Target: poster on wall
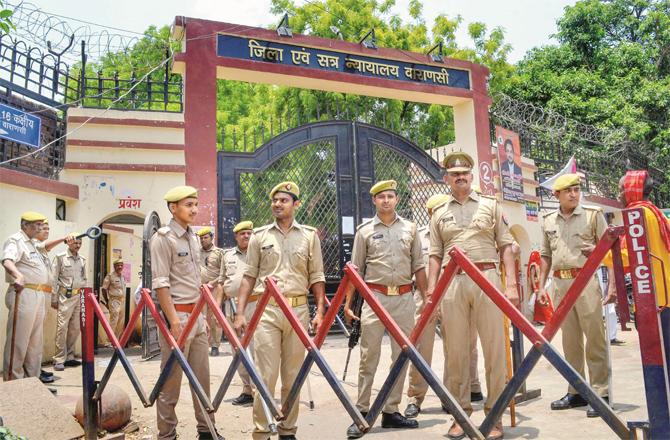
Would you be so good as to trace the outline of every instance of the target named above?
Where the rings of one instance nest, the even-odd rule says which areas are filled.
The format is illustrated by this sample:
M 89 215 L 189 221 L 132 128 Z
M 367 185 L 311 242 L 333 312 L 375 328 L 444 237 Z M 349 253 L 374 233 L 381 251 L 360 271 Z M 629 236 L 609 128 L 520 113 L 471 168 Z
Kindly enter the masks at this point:
M 532 201 L 525 201 L 526 216 L 528 221 L 538 222 L 539 209 L 539 205 L 538 202 Z
M 501 185 L 504 200 L 520 203 L 524 202 L 523 178 L 521 164 L 520 142 L 518 134 L 512 131 L 496 126 L 496 135 Z
M 123 266 L 122 275 L 127 285 L 131 280 L 131 264 L 129 263 L 124 263 Z
M 122 249 L 117 248 L 113 248 L 112 251 L 112 262 L 113 262 L 119 259 L 122 259 Z

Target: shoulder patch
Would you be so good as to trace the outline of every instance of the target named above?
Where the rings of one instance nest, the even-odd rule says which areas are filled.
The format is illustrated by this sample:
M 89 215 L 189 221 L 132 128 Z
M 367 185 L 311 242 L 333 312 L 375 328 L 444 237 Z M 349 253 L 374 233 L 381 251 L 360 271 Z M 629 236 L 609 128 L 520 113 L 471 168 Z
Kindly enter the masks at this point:
M 169 226 L 165 226 L 160 228 L 156 231 L 161 235 L 164 235 L 168 233 L 170 231 L 170 227 Z
M 272 224 L 268 224 L 268 225 L 261 226 L 253 229 L 254 234 L 255 233 L 260 232 L 266 230 L 267 230 L 273 226 Z
M 362 228 L 362 227 L 371 223 L 372 221 L 372 219 L 369 219 L 362 222 L 362 223 L 358 225 L 356 229 L 358 230 Z

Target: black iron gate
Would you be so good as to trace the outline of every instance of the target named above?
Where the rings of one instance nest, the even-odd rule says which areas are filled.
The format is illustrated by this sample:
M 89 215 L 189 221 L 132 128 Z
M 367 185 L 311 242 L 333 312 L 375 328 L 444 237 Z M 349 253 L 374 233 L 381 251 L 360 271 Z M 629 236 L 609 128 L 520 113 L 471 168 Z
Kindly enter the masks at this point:
M 272 222 L 268 193 L 273 186 L 282 181 L 293 180 L 300 186 L 302 205 L 297 214 L 297 221 L 317 228 L 321 239 L 327 284 L 339 282 L 344 264 L 349 261 L 356 226 L 375 214 L 368 191 L 377 180 L 394 179 L 398 181 L 400 200 L 398 211 L 400 215 L 417 223 L 419 227 L 427 225 L 428 219 L 424 206 L 427 198 L 434 194 L 446 191 L 440 166 L 430 155 L 409 140 L 387 130 L 360 122 L 344 121 L 323 121 L 300 126 L 278 135 L 251 153 L 220 151 L 218 157 L 218 192 L 219 196 L 218 229 L 219 245 L 226 247 L 235 245 L 232 228 L 239 220 L 252 220 L 257 227 Z

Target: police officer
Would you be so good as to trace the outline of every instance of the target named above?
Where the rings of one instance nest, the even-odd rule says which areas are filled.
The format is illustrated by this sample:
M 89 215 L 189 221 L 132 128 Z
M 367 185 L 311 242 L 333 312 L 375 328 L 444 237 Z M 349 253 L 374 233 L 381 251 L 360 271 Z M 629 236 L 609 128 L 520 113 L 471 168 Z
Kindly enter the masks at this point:
M 478 194 L 472 187 L 474 160 L 465 152 L 452 152 L 446 156 L 443 163 L 446 169 L 444 181 L 452 189 L 449 199 L 434 211 L 430 224 L 429 293 L 432 294 L 442 268 L 449 262 L 448 252 L 455 246 L 459 247 L 494 285 L 501 287 L 499 264 L 502 256 L 506 272 L 505 294 L 513 304 L 518 305 L 514 258 L 512 247 L 513 241 L 506 219 L 496 199 Z M 505 341 L 503 331 L 503 314 L 470 277 L 459 271 L 453 279 L 441 303 L 441 322 L 444 328 L 444 338 L 446 386 L 467 414 L 471 414 L 470 389 L 471 384 L 470 365 L 472 325 L 475 326 L 481 340 L 485 362 L 488 397 L 484 409 L 488 412 L 503 390 L 505 383 Z M 465 433 L 458 423 L 454 422 L 446 435 L 453 440 L 463 438 Z M 503 437 L 502 423 L 499 419 L 491 431 L 487 439 L 499 439 Z
M 27 377 L 38 377 L 40 373 L 43 345 L 43 327 L 46 296 L 51 294 L 53 288 L 49 283 L 49 270 L 44 259 L 36 247 L 35 237 L 39 232 L 46 217 L 39 213 L 30 211 L 22 213 L 20 223 L 20 231 L 12 235 L 3 244 L 2 263 L 6 273 L 6 281 L 9 285 L 4 299 L 8 309 L 8 317 L 3 362 L 3 375 L 5 381 Z
M 223 250 L 213 244 L 213 232 L 211 227 L 205 227 L 198 230 L 197 234 L 199 237 L 201 246 L 200 255 L 200 260 L 201 280 L 203 284 L 208 284 L 213 290 L 214 298 L 220 309 L 223 301 L 223 292 L 219 281 L 219 277 L 223 260 Z M 207 306 L 207 320 L 210 330 L 209 338 L 210 356 L 219 356 L 219 347 L 222 337 L 222 330 L 209 306 Z
M 424 299 L 426 291 L 426 275 L 421 243 L 415 224 L 399 216 L 395 210 L 399 200 L 396 180 L 377 182 L 369 191 L 376 209 L 376 215 L 359 226 L 355 235 L 351 262 L 356 265 L 375 296 L 405 334 L 409 335 L 414 323 L 415 303 L 411 294 L 413 290 L 412 277 L 416 277 L 416 283 L 420 296 Z M 375 373 L 379 362 L 382 340 L 385 330 L 383 323 L 366 302 L 361 310 L 361 356 L 359 372 L 357 408 L 363 413 L 368 412 Z M 406 371 L 406 365 L 389 396 L 382 413 L 382 428 L 418 428 L 418 421 L 408 419 L 399 413 L 399 408 Z M 354 288 L 350 285 L 345 306 L 345 315 L 349 320 L 357 319 L 350 308 Z M 364 434 L 353 423 L 347 430 L 348 438 L 359 438 Z M 399 345 L 391 339 L 392 361 L 396 360 L 400 353 Z
M 104 279 L 101 288 L 102 292 L 103 302 L 105 304 L 109 314 L 109 323 L 117 338 L 120 336 L 124 328 L 125 300 L 125 293 L 126 287 L 125 280 L 122 273 L 123 269 L 123 260 L 120 257 L 113 262 L 113 271 L 108 274 Z
M 254 229 L 248 245 L 246 267 L 238 295 L 238 308 L 235 318 L 235 329 L 242 332 L 246 325 L 247 301 L 263 293 L 265 289 L 264 282 L 268 276 L 274 277 L 279 288 L 300 320 L 303 326 L 307 327 L 309 318 L 307 294 L 310 288 L 316 300 L 316 313 L 312 323 L 316 332 L 322 323 L 325 305 L 325 280 L 320 241 L 316 228 L 295 222 L 295 214 L 300 205 L 300 189 L 294 182 L 281 182 L 270 191 L 272 214 L 275 220 L 272 224 Z M 264 311 L 254 335 L 254 356 L 258 371 L 272 395 L 280 372 L 282 382 L 281 396 L 282 402 L 286 399 L 303 361 L 305 350 L 296 333 L 274 300 L 270 300 L 269 305 Z M 257 440 L 267 440 L 271 434 L 263 409 L 261 399 L 256 390 L 253 408 L 254 431 L 253 438 Z M 279 438 L 283 440 L 295 439 L 299 406 L 294 404 L 289 414 L 278 426 Z
M 52 272 L 54 277 L 53 290 L 51 297 L 51 307 L 57 310 L 57 326 L 55 338 L 56 352 L 53 359 L 55 371 L 63 371 L 66 366 L 77 366 L 82 364 L 75 357 L 75 346 L 80 330 L 80 300 L 81 288 L 87 284 L 86 273 L 86 259 L 78 254 L 83 241 L 79 238 L 71 242 L 65 252 L 57 254 L 52 265 Z
M 428 389 L 428 384 L 412 363 L 409 369 L 408 405 L 404 414 L 407 418 L 416 418 L 421 411 L 421 406 Z M 470 365 L 471 389 L 471 402 L 483 400 L 477 367 L 477 339 L 476 329 L 473 322 L 471 326 L 471 361 Z M 428 323 L 417 343 L 417 349 L 426 362 L 431 366 L 436 330 L 437 319 L 432 319 Z M 421 240 L 424 263 L 428 268 L 430 241 L 429 225 L 419 229 L 418 233 Z M 426 201 L 426 209 L 430 220 L 434 210 L 448 200 L 449 196 L 445 194 L 435 194 Z M 415 292 L 414 298 L 416 305 L 415 326 L 418 321 L 423 309 L 423 299 L 419 292 Z M 444 339 L 443 326 L 439 326 Z M 443 379 L 446 383 L 446 369 Z
M 547 292 L 544 286 L 549 275 L 553 275 L 553 301 L 556 306 L 563 299 L 586 260 L 605 231 L 607 226 L 601 209 L 581 205 L 580 179 L 577 174 L 567 174 L 557 178 L 552 187 L 554 195 L 559 200 L 559 208 L 544 215 L 543 220 L 543 242 L 541 251 L 540 288 L 538 299 L 542 305 L 547 303 Z M 608 372 L 607 349 L 602 314 L 602 293 L 596 276 L 594 275 L 583 291 L 561 326 L 563 351 L 567 361 L 581 376 L 585 377 L 584 361 L 586 357 L 589 373 L 589 381 L 594 391 L 606 401 L 608 400 Z M 551 404 L 551 410 L 561 410 L 588 405 L 586 400 L 570 385 L 567 395 Z M 590 408 L 587 412 L 587 417 L 598 417 L 597 412 Z M 613 269 L 609 268 L 609 279 L 614 279 Z M 585 336 L 587 345 L 582 342 Z
M 223 254 L 223 264 L 221 265 L 220 282 L 223 287 L 224 297 L 237 301 L 240 285 L 244 274 L 248 245 L 253 229 L 253 223 L 250 221 L 241 221 L 233 229 L 233 233 L 235 234 L 236 246 L 232 248 L 225 250 Z M 238 373 L 243 383 L 243 389 L 241 394 L 237 398 L 233 399 L 232 404 L 238 406 L 249 406 L 253 404 L 252 383 L 248 373 L 241 364 L 238 369 Z M 255 311 L 257 296 L 252 295 L 247 298 L 247 305 L 245 311 L 245 317 L 248 322 Z M 250 349 L 253 353 L 253 343 Z
M 200 274 L 200 245 L 196 236 L 190 226 L 198 212 L 197 190 L 189 186 L 178 186 L 168 191 L 164 198 L 173 217 L 167 226 L 161 228 L 151 237 L 150 245 L 152 268 L 152 284 L 172 335 L 177 341 L 200 296 L 201 279 Z M 210 381 L 208 351 L 208 328 L 205 316 L 201 313 L 187 338 L 182 349 L 195 376 L 209 397 Z M 158 439 L 175 439 L 177 435 L 176 428 L 178 423 L 175 408 L 179 398 L 182 374 L 181 368 L 174 366 L 158 396 L 156 405 L 157 411 Z M 203 412 L 200 406 L 194 401 L 199 398 L 191 391 L 197 423 L 198 439 L 211 439 L 206 416 L 214 423 L 214 415 Z M 173 350 L 161 334 L 159 341 L 161 348 L 161 369 L 163 369 Z M 217 434 L 218 439 L 224 438 Z

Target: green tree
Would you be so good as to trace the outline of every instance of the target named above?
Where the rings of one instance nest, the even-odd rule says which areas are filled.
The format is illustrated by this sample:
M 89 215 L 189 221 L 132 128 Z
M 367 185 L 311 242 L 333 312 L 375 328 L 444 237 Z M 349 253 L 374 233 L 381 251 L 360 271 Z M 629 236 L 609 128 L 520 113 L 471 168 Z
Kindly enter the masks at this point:
M 4 2 L 0 0 L 0 35 L 5 34 L 9 34 L 10 30 L 14 30 L 15 28 L 11 20 L 11 16 L 13 15 L 13 11 L 9 9 L 4 9 Z
M 670 0 L 582 0 L 570 7 L 566 7 L 564 14 L 558 21 L 557 37 L 559 44 L 532 49 L 518 65 L 514 76 L 503 84 L 502 90 L 514 97 L 552 109 L 572 119 L 606 129 L 623 128 L 628 138 L 636 143 L 635 149 L 650 160 L 652 165 L 668 174 L 670 167 Z

